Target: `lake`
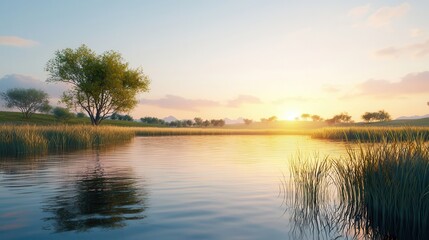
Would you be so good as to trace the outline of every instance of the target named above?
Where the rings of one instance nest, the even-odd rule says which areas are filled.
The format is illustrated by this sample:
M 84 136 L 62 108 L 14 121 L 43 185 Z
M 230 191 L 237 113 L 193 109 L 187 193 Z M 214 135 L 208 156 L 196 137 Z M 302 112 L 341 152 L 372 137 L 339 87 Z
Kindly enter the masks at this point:
M 138 137 L 127 143 L 98 150 L 85 150 L 25 159 L 0 159 L 0 239 L 164 239 L 297 239 L 295 224 L 291 217 L 291 209 L 283 202 L 288 193 L 283 183 L 290 181 L 287 160 L 299 151 L 302 155 L 318 153 L 322 155 L 338 156 L 345 153 L 344 143 L 315 140 L 305 136 L 175 136 L 171 137 Z

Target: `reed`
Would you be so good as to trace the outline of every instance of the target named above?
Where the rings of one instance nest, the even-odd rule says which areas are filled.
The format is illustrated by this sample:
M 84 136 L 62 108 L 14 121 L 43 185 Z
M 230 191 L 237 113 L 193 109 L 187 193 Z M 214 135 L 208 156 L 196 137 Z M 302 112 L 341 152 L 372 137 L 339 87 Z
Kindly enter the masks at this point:
M 424 135 L 406 132 L 396 138 L 395 137 L 378 139 L 370 135 L 371 143 L 364 143 L 360 139 L 356 139 L 362 143 L 346 145 L 347 154 L 340 158 L 314 158 L 313 163 L 307 163 L 297 158 L 293 161 L 292 172 L 295 195 L 295 208 L 299 209 L 298 213 L 306 220 L 298 218 L 298 225 L 305 223 L 309 226 L 321 225 L 326 226 L 336 226 L 344 232 L 353 232 L 357 238 L 390 239 L 429 239 L 429 146 Z M 307 218 L 304 213 L 313 209 L 319 210 Z M 331 212 L 319 211 L 333 205 L 337 206 Z M 328 199 L 325 194 L 337 200 L 331 201 L 320 201 L 320 199 Z M 326 223 L 319 219 L 334 219 L 334 222 Z M 326 191 L 330 187 L 336 189 L 332 192 Z M 315 184 L 321 182 L 326 184 Z M 319 217 L 323 213 L 323 217 Z
M 417 139 L 422 140 L 429 141 L 429 127 L 339 127 L 333 128 L 325 128 L 316 130 L 311 134 L 312 138 L 337 140 L 348 141 L 373 142 L 391 141 L 412 141 Z
M 99 127 L 73 125 L 73 126 L 62 125 L 50 126 L 36 126 L 24 125 L 20 126 L 8 125 L 2 125 L 0 128 L 0 156 L 15 156 L 37 154 L 42 154 L 51 151 L 63 151 L 87 148 L 94 147 L 127 141 L 131 139 L 135 136 L 135 132 L 129 128 L 101 126 Z

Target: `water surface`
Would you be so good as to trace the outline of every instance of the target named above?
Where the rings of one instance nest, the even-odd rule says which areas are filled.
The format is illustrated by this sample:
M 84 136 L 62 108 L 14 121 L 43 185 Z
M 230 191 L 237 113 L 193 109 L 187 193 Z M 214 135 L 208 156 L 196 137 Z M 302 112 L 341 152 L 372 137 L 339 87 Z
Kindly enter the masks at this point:
M 305 136 L 176 136 L 172 137 L 137 137 L 129 143 L 100 150 L 85 150 L 34 158 L 0 160 L 0 239 L 92 239 L 96 238 L 119 239 L 293 239 L 291 214 L 283 204 L 282 181 L 288 181 L 288 158 L 299 151 L 303 154 L 314 154 L 337 156 L 345 152 L 344 144 L 311 139 Z

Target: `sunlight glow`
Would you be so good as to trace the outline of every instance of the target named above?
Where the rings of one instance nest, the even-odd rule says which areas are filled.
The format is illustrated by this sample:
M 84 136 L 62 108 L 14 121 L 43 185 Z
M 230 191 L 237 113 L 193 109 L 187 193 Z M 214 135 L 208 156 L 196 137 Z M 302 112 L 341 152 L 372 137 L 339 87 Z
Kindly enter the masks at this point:
M 298 112 L 294 111 L 287 111 L 289 112 L 285 112 L 282 116 L 281 114 L 280 119 L 282 120 L 295 121 L 298 117 L 299 119 L 300 114 Z

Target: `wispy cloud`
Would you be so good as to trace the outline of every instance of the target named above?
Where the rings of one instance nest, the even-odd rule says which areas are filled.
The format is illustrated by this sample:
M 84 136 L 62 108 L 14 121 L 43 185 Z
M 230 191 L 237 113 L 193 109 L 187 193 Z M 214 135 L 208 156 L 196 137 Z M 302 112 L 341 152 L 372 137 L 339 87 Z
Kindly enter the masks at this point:
M 0 45 L 18 47 L 30 47 L 34 46 L 38 44 L 38 42 L 34 41 L 35 40 L 25 39 L 20 37 L 14 36 L 0 36 Z
M 383 57 L 396 57 L 403 56 L 424 57 L 428 55 L 429 55 L 429 39 L 425 41 L 424 42 L 412 44 L 400 47 L 396 47 L 392 46 L 378 50 L 375 53 L 376 56 Z
M 413 73 L 409 74 L 403 77 L 400 81 L 396 82 L 385 80 L 379 80 L 371 79 L 360 84 L 356 86 L 358 93 L 351 96 L 346 96 L 349 97 L 370 96 L 379 97 L 398 97 L 415 94 L 429 94 L 429 71 L 423 71 L 425 72 Z
M 369 26 L 378 28 L 379 27 L 390 25 L 392 21 L 401 17 L 407 14 L 410 9 L 410 4 L 406 3 L 402 3 L 402 4 L 395 6 L 385 6 L 380 8 L 368 17 L 367 21 Z
M 291 97 L 286 97 L 279 99 L 273 101 L 272 103 L 276 105 L 279 105 L 294 102 L 294 103 L 299 102 L 307 102 L 313 100 L 313 99 L 305 97 L 299 96 L 289 96 Z
M 420 37 L 425 35 L 425 31 L 423 29 L 417 28 L 412 28 L 410 31 L 410 33 L 411 37 L 415 38 Z
M 189 99 L 174 95 L 166 95 L 165 97 L 158 99 L 141 99 L 139 103 L 144 104 L 156 106 L 163 108 L 190 111 L 198 111 L 202 108 L 209 107 L 215 107 L 220 106 L 220 103 L 214 101 L 203 99 Z
M 354 8 L 349 11 L 348 16 L 356 18 L 365 16 L 366 15 L 369 13 L 371 7 L 370 4 L 365 4 L 367 5 L 359 6 Z
M 340 91 L 341 90 L 337 87 L 333 85 L 327 84 L 326 84 L 322 86 L 322 90 L 325 92 L 330 93 L 336 93 Z
M 257 97 L 249 95 L 239 95 L 238 97 L 232 100 L 229 100 L 227 104 L 228 107 L 239 107 L 244 104 L 259 104 L 263 102 Z

